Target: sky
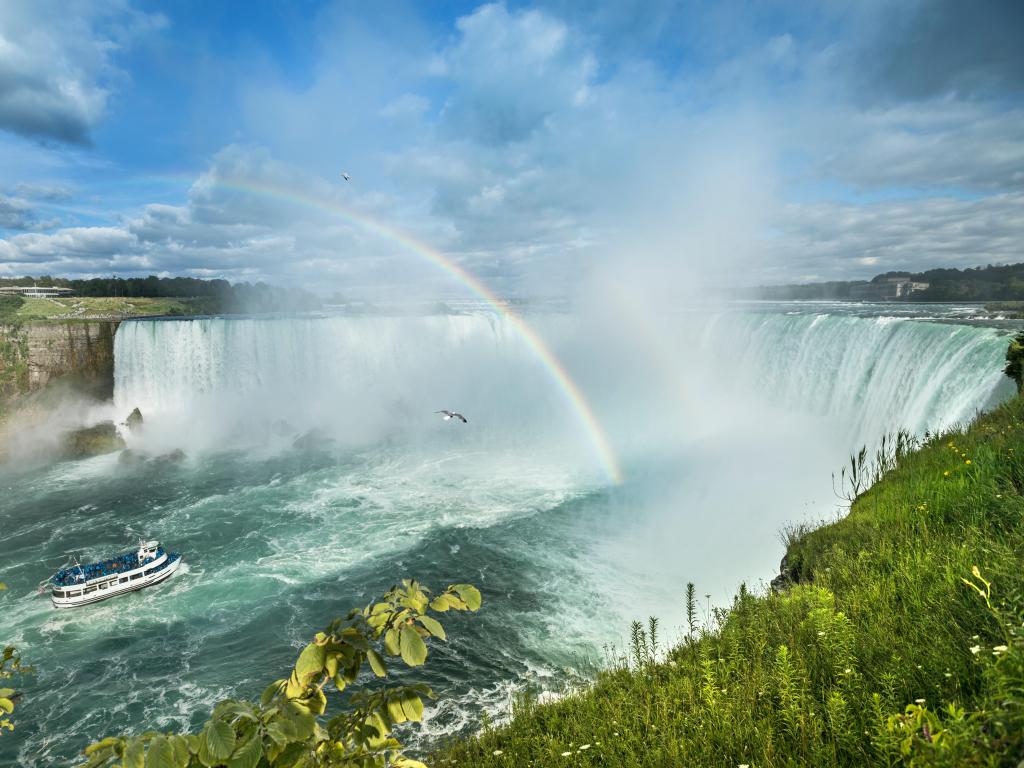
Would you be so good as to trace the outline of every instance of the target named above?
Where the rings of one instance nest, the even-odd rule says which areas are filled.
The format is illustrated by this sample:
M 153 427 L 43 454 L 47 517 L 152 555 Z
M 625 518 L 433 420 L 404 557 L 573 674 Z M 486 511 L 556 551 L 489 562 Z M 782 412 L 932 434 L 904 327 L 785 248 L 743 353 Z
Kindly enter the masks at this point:
M 405 246 L 360 222 L 368 218 L 437 249 L 502 294 L 559 294 L 603 266 L 688 264 L 714 281 L 745 285 L 867 278 L 885 271 L 1024 262 L 1024 2 L 931 0 L 833 2 L 551 0 L 547 3 L 240 1 L 14 0 L 0 4 L 0 276 L 190 275 L 294 285 L 331 292 L 444 290 L 449 277 Z

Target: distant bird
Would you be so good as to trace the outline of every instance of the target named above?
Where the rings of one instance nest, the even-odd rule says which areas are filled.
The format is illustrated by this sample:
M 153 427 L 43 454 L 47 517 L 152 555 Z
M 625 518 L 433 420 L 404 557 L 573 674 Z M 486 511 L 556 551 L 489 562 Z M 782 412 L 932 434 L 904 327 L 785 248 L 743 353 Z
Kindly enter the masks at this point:
M 448 421 L 454 418 L 460 420 L 464 423 L 468 423 L 467 419 L 463 415 L 459 413 L 448 410 L 440 410 L 434 412 L 442 415 L 443 420 Z
M 341 175 L 344 180 L 346 181 L 350 181 L 351 177 L 348 173 L 343 172 Z

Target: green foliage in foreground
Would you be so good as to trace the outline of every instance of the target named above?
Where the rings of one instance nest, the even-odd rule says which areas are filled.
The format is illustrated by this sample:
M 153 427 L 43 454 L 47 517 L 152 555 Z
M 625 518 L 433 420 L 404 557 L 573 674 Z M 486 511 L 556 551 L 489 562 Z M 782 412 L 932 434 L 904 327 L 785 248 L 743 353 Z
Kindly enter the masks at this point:
M 814 530 L 790 530 L 786 569 L 793 581 L 784 592 L 755 595 L 742 588 L 729 610 L 716 611 L 712 620 L 661 655 L 641 625 L 635 625 L 630 657 L 600 675 L 592 688 L 549 705 L 519 700 L 511 722 L 468 740 L 454 740 L 431 757 L 432 766 L 612 766 L 624 768 L 678 766 L 1018 766 L 1024 756 L 1024 400 L 1019 397 L 967 428 L 927 440 L 922 448 L 893 458 L 885 476 L 856 498 L 847 517 Z M 689 590 L 690 617 L 694 612 L 694 590 Z
M 23 666 L 17 649 L 12 646 L 5 646 L 0 653 L 0 681 L 8 680 L 16 676 L 32 672 L 29 668 Z M 0 735 L 4 729 L 13 730 L 15 725 L 9 716 L 13 713 L 18 694 L 14 689 L 0 686 Z M 0 581 L 0 591 L 6 590 L 6 585 Z
M 434 697 L 427 685 L 381 685 L 354 691 L 333 717 L 324 720 L 328 707 L 327 684 L 341 692 L 357 683 L 366 665 L 378 679 L 388 677 L 388 658 L 399 659 L 410 668 L 424 664 L 429 654 L 425 639 L 445 640 L 445 632 L 439 621 L 430 614 L 450 611 L 476 611 L 482 605 L 479 590 L 467 584 L 453 585 L 435 596 L 416 582 L 407 580 L 384 595 L 379 602 L 351 611 L 345 619 L 336 619 L 302 650 L 289 677 L 272 682 L 257 703 L 235 700 L 221 701 L 198 734 L 146 733 L 139 736 L 107 738 L 86 748 L 87 768 L 122 766 L 126 768 L 185 768 L 189 766 L 252 768 L 259 766 L 337 766 L 345 768 L 423 768 L 423 764 L 404 755 L 401 743 L 391 734 L 396 725 L 409 721 L 421 721 L 424 697 Z

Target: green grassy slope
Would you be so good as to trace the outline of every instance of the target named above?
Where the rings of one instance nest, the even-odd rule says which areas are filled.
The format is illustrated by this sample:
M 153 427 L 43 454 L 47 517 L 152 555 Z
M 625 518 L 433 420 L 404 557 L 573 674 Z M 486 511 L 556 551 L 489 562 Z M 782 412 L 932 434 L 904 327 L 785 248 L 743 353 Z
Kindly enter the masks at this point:
M 1019 397 L 965 429 L 932 439 L 919 450 L 901 458 L 883 479 L 856 500 L 846 518 L 812 531 L 793 533 L 788 551 L 788 570 L 798 583 L 780 594 L 738 594 L 730 611 L 720 611 L 716 622 L 649 663 L 632 660 L 602 674 L 589 691 L 543 707 L 521 702 L 510 725 L 484 731 L 478 738 L 454 741 L 431 757 L 431 765 L 496 766 L 701 766 L 1018 765 L 1024 756 L 1024 401 Z M 972 568 L 991 584 L 991 606 L 965 579 L 988 591 Z
M 200 299 L 151 298 L 102 297 L 39 298 L 27 297 L 16 311 L 16 319 L 24 321 L 78 319 L 118 319 L 128 317 L 201 314 L 210 311 L 211 301 Z

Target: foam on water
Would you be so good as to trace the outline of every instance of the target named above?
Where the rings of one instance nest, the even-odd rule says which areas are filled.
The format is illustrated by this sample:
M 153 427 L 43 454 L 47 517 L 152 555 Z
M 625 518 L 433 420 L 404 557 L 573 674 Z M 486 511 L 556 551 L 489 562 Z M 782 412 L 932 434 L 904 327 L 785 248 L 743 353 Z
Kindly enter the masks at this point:
M 116 337 L 116 414 L 141 407 L 147 423 L 130 443 L 151 453 L 183 447 L 188 459 L 178 464 L 122 466 L 115 455 L 62 464 L 0 480 L 0 578 L 12 588 L 3 599 L 3 640 L 14 640 L 39 673 L 25 681 L 17 731 L 0 739 L 0 761 L 40 767 L 66 761 L 89 741 L 123 729 L 195 727 L 218 697 L 253 696 L 288 667 L 304 640 L 328 621 L 408 575 L 436 585 L 465 580 L 482 587 L 486 609 L 474 617 L 448 616 L 450 644 L 433 647 L 430 663 L 410 679 L 427 681 L 442 697 L 415 739 L 474 728 L 483 710 L 500 721 L 514 693 L 526 687 L 558 693 L 579 684 L 612 642 L 622 646 L 630 619 L 661 615 L 666 639 L 679 634 L 685 581 L 723 602 L 739 582 L 769 578 L 780 554 L 776 534 L 781 523 L 834 511 L 828 475 L 854 447 L 900 425 L 920 431 L 967 418 L 1002 394 L 1000 370 L 1006 339 L 994 328 L 912 320 L 912 314 L 787 305 L 705 315 L 687 312 L 664 318 L 659 348 L 673 358 L 651 361 L 638 354 L 638 340 L 597 333 L 573 316 L 550 313 L 529 319 L 575 375 L 615 442 L 628 472 L 624 486 L 609 487 L 556 387 L 503 318 L 472 310 L 458 316 L 225 319 L 123 323 Z M 89 558 L 123 549 L 137 536 L 157 538 L 185 554 L 185 564 L 167 584 L 81 610 L 57 612 L 33 588 L 78 549 Z M 450 406 L 467 413 L 470 425 L 442 423 L 432 411 Z M 672 369 L 687 386 L 666 385 L 661 372 Z M 947 319 L 958 312 L 929 308 L 929 316 Z

